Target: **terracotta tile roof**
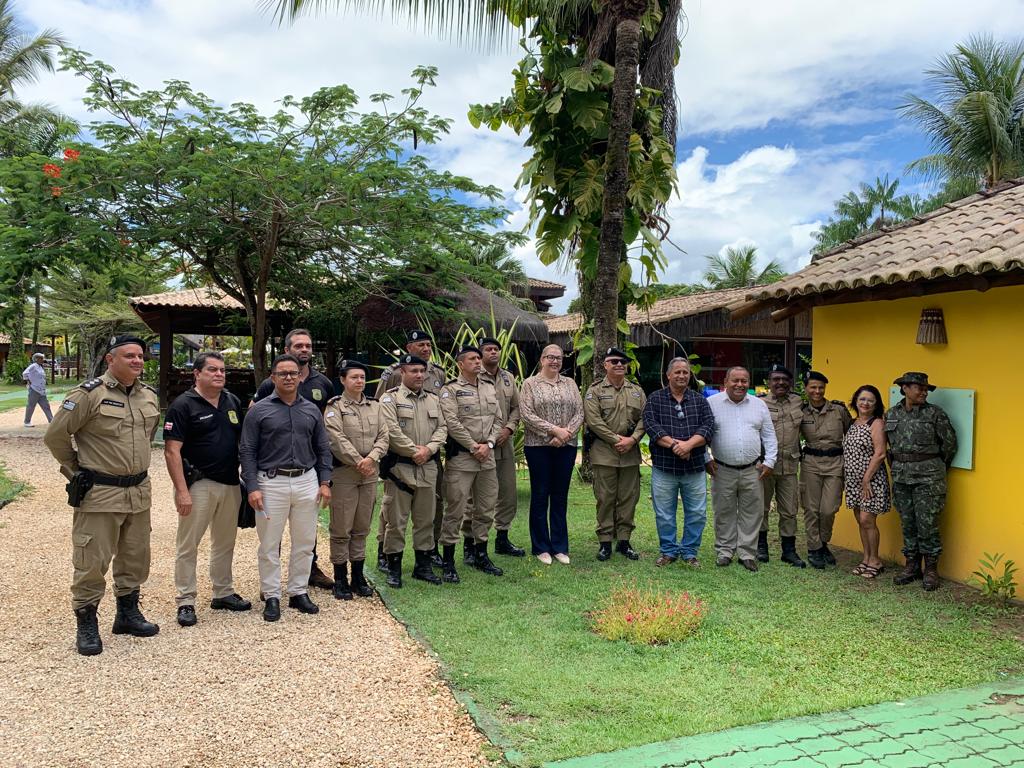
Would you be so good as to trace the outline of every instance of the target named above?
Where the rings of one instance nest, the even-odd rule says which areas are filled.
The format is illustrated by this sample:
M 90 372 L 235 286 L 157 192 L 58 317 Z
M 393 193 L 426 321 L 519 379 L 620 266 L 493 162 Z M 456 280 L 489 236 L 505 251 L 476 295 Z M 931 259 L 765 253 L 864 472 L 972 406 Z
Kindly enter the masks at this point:
M 779 299 L 883 285 L 924 281 L 940 278 L 1024 269 L 1024 177 L 984 193 L 965 198 L 891 228 L 863 236 L 813 260 L 810 265 L 778 282 L 747 293 L 748 297 L 755 300 Z
M 166 307 L 171 308 L 200 307 L 235 309 L 242 309 L 242 304 L 233 298 L 216 289 L 210 288 L 195 288 L 181 291 L 174 291 L 129 298 L 129 304 L 134 307 L 141 306 Z
M 548 289 L 559 289 L 563 290 L 567 287 L 563 284 L 553 282 L 531 277 L 528 277 L 527 280 L 529 287 L 543 288 Z
M 725 289 L 663 299 L 659 301 L 648 311 L 642 311 L 633 306 L 627 309 L 627 323 L 632 326 L 650 323 L 656 324 L 694 315 L 723 309 L 729 305 L 741 300 L 751 291 L 748 287 L 733 289 Z M 579 312 L 545 318 L 549 333 L 572 333 L 579 329 L 583 319 Z
M 11 337 L 6 334 L 0 333 L 0 344 L 11 344 Z M 36 346 L 50 348 L 51 344 L 41 339 Z M 28 345 L 32 345 L 32 340 L 27 337 L 23 339 L 23 344 Z

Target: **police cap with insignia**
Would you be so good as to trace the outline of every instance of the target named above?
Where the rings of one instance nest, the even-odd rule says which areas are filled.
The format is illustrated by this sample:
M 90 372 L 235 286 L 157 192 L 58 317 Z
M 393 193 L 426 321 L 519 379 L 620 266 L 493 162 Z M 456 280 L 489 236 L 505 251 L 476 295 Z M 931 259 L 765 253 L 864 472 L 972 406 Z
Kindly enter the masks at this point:
M 369 372 L 367 366 L 358 360 L 352 360 L 346 359 L 341 361 L 340 368 L 339 366 L 340 375 L 344 376 L 349 370 L 361 370 L 365 373 Z
M 910 384 L 917 384 L 927 387 L 929 391 L 934 391 L 937 385 L 931 385 L 928 380 L 928 374 L 921 372 L 907 372 L 893 382 L 895 385 L 902 386 Z
M 483 337 L 480 341 L 479 345 L 481 349 L 486 346 L 492 345 L 501 349 L 502 345 L 498 340 L 492 337 Z
M 147 348 L 147 343 L 136 335 L 128 334 L 111 337 L 107 352 L 112 352 L 115 348 L 131 344 L 135 344 L 141 347 L 144 353 Z
M 812 381 L 819 381 L 824 384 L 828 384 L 829 382 L 828 378 L 823 374 L 819 372 L 815 371 L 809 371 L 805 377 L 805 383 L 809 383 Z
M 456 360 L 458 360 L 468 354 L 473 353 L 477 354 L 478 356 L 482 356 L 481 350 L 477 347 L 472 345 L 466 345 L 459 349 L 455 356 Z
M 407 332 L 406 336 L 407 340 L 407 343 L 426 341 L 430 341 L 430 336 L 424 331 L 420 329 L 414 329 Z
M 415 355 L 407 354 L 399 358 L 399 363 L 401 366 L 420 365 L 426 367 L 428 366 L 428 362 Z
M 609 347 L 606 351 L 602 359 L 607 360 L 610 358 L 620 358 L 625 361 L 629 359 L 626 353 L 617 348 L 613 347 Z
M 780 363 L 774 363 L 769 370 L 769 375 L 776 374 L 781 374 L 792 380 L 793 376 L 792 372 L 787 367 Z

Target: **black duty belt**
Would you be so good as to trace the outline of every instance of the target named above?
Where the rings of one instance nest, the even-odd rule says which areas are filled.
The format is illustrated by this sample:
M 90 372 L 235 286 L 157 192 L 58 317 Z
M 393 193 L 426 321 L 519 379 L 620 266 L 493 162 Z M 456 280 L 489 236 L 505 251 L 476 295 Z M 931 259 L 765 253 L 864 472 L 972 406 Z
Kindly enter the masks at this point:
M 729 464 L 725 462 L 715 459 L 715 462 L 719 465 L 738 470 L 743 470 L 755 466 L 762 459 L 758 458 L 758 459 L 750 463 L 743 465 L 737 465 Z
M 293 477 L 298 477 L 308 472 L 312 468 L 302 468 L 280 467 L 276 469 L 267 471 L 267 475 L 270 479 L 276 476 Z
M 108 475 L 89 470 L 93 476 L 93 484 L 98 485 L 113 486 L 125 488 L 140 485 L 148 476 L 148 470 L 134 475 L 122 476 Z
M 804 446 L 803 451 L 804 455 L 819 457 L 838 457 L 843 455 L 843 448 L 835 448 L 821 449 L 808 447 Z
M 937 458 L 940 458 L 940 454 L 936 453 L 891 453 L 891 461 L 902 462 L 918 462 L 925 461 Z

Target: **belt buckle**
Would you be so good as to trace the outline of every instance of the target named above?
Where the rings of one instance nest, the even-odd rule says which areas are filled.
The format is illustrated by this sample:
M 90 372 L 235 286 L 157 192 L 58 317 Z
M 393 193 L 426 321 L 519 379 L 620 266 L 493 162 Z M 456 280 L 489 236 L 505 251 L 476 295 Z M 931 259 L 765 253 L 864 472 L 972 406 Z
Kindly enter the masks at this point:
M 271 469 L 266 471 L 266 474 L 268 479 L 272 479 L 276 477 L 277 475 L 277 470 L 275 469 Z

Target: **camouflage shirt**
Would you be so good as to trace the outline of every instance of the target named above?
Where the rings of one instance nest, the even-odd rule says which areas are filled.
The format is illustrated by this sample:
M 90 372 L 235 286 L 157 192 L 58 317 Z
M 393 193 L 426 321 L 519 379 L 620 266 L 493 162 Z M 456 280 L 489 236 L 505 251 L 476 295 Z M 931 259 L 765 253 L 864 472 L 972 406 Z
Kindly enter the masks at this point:
M 936 454 L 935 458 L 919 461 L 904 461 L 892 460 L 892 478 L 895 483 L 914 484 L 932 482 L 945 482 L 946 472 L 957 450 L 957 436 L 947 414 L 939 407 L 926 402 L 909 410 L 904 409 L 905 398 L 885 412 L 885 429 L 890 455 L 907 454 Z

